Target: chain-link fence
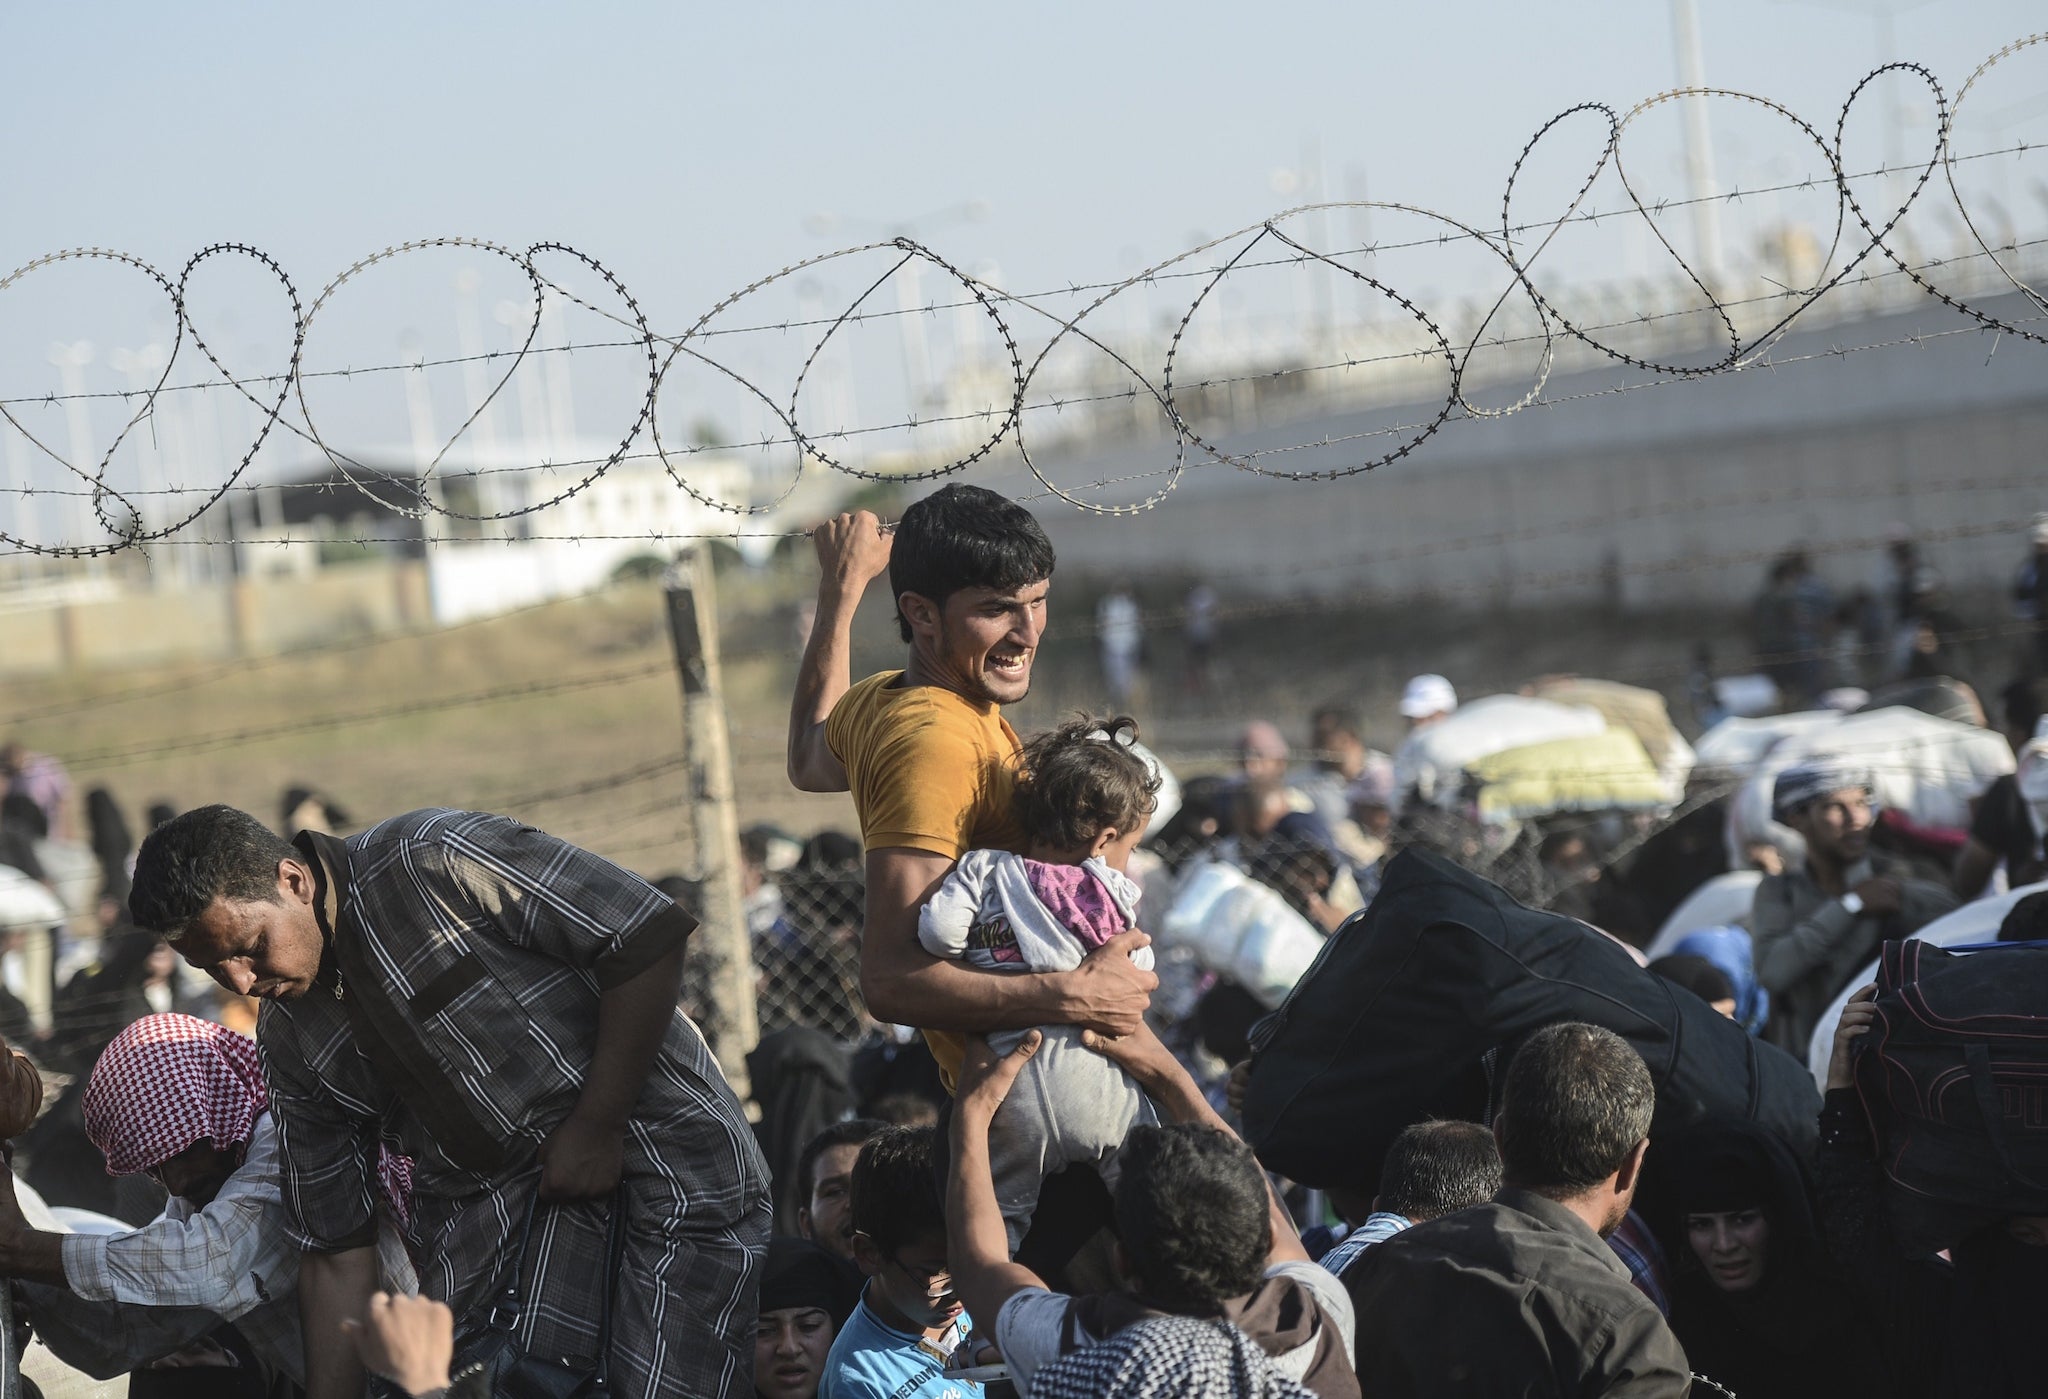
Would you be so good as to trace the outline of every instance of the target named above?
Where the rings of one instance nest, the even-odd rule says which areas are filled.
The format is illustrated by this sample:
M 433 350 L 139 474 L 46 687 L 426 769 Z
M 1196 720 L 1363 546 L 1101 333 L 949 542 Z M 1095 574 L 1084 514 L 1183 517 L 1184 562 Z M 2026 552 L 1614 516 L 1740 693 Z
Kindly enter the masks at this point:
M 1703 787 L 1670 811 L 1564 811 L 1529 821 L 1485 823 L 1455 809 L 1423 804 L 1399 817 L 1368 811 L 1330 826 L 1294 809 L 1263 830 L 1246 807 L 1244 786 L 1222 779 L 1189 782 L 1177 817 L 1134 855 L 1131 872 L 1143 889 L 1137 923 L 1153 936 L 1159 957 L 1179 967 L 1154 1004 L 1162 1031 L 1192 1016 L 1203 995 L 1219 983 L 1258 983 L 1259 969 L 1232 965 L 1225 947 L 1232 934 L 1214 922 L 1243 914 L 1222 912 L 1207 892 L 1222 879 L 1272 895 L 1259 905 L 1292 935 L 1320 939 L 1372 899 L 1387 862 L 1405 848 L 1423 848 L 1483 875 L 1523 902 L 1580 917 L 1640 946 L 1648 942 L 1665 916 L 1696 884 L 1728 868 L 1722 788 Z M 761 843 L 750 833 L 747 911 L 760 1034 L 805 1025 L 847 1045 L 858 1045 L 885 1031 L 863 1006 L 859 979 L 865 888 L 859 861 L 801 859 L 778 871 L 754 862 Z M 719 1031 L 719 1010 L 710 994 L 714 950 L 692 945 L 685 1001 L 713 1037 Z M 1268 997 L 1269 987 L 1253 985 L 1254 998 Z

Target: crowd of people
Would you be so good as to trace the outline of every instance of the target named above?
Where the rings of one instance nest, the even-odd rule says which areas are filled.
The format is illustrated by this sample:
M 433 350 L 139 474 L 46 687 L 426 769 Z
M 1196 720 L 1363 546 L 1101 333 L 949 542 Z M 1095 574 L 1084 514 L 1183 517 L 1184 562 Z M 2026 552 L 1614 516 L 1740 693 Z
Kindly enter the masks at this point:
M 1857 1071 L 1886 1003 L 1866 981 L 1882 946 L 1980 906 L 2006 943 L 2048 935 L 2048 893 L 2013 897 L 2048 872 L 2048 686 L 2024 668 L 1997 705 L 2013 756 L 1957 830 L 1885 818 L 1880 755 L 1812 751 L 1767 772 L 1769 835 L 1739 840 L 1726 776 L 1672 767 L 1680 740 L 1600 683 L 1549 676 L 1507 700 L 1616 715 L 1542 744 L 1626 729 L 1643 768 L 1585 798 L 1553 773 L 1451 761 L 1447 734 L 1482 710 L 1442 675 L 1414 676 L 1399 698 L 1400 743 L 1376 752 L 1357 706 L 1316 708 L 1297 751 L 1274 723 L 1248 723 L 1227 771 L 1177 779 L 1125 715 L 1081 716 L 1025 737 L 1003 715 L 1029 691 L 1057 560 L 1029 511 L 984 489 L 952 485 L 915 503 L 892 528 L 856 512 L 814 532 L 822 578 L 791 705 L 787 775 L 799 790 L 850 792 L 859 832 L 744 832 L 741 883 L 761 1014 L 744 1103 L 716 1067 L 720 1018 L 691 936 L 703 905 L 689 879 L 644 877 L 503 816 L 435 808 L 352 824 L 316 792 L 292 791 L 277 828 L 225 805 L 154 813 L 138 850 L 105 792 L 79 803 L 56 760 L 9 746 L 0 862 L 12 908 L 62 907 L 63 852 L 84 848 L 96 941 L 15 916 L 0 1129 L 19 1149 L 0 1194 L 0 1274 L 15 1279 L 12 1314 L 63 1361 L 147 1395 L 203 1369 L 216 1395 L 604 1393 L 809 1399 L 1365 1395 L 2016 1395 L 2035 1392 L 2023 1309 L 2048 1300 L 2048 1199 L 2018 1186 L 1941 1238 L 1896 1230 L 1871 1076 Z M 1484 872 L 1576 937 L 1733 1021 L 1758 1057 L 1827 1049 L 1805 1135 L 1659 1100 L 1673 1069 L 1609 1026 L 1561 1017 L 1487 1056 L 1483 1112 L 1390 1123 L 1385 1156 L 1312 1189 L 1263 1168 L 1245 1099 L 1260 1025 L 1411 848 Z M 905 654 L 901 669 L 852 675 L 853 614 L 885 574 Z M 1123 589 L 1103 605 L 1122 687 L 1140 651 Z M 1684 905 L 1735 875 L 1743 906 L 1685 928 Z M 1793 568 L 1772 585 L 1800 617 L 1815 610 L 1811 581 Z M 1503 807 L 1487 782 L 1545 794 Z M 1816 679 L 1783 671 L 1781 690 L 1811 698 Z

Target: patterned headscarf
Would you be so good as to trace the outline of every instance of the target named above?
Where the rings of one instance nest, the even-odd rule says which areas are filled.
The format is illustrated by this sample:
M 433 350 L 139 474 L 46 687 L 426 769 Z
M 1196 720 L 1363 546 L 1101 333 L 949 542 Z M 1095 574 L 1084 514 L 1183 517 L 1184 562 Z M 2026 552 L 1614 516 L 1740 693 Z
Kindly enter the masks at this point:
M 149 1015 L 129 1025 L 108 1046 L 93 1069 L 82 1105 L 87 1135 L 106 1157 L 110 1174 L 127 1175 L 155 1168 L 202 1140 L 223 1149 L 249 1141 L 255 1116 L 266 1108 L 267 1091 L 255 1042 L 225 1027 L 178 1013 Z
M 110 1043 L 92 1070 L 82 1107 L 87 1135 L 106 1157 L 110 1175 L 126 1175 L 152 1170 L 203 1140 L 223 1149 L 248 1143 L 256 1116 L 267 1109 L 267 1089 L 256 1044 L 247 1037 L 218 1024 L 179 1013 L 161 1013 L 135 1020 Z M 410 1222 L 412 1161 L 379 1143 L 376 1170 L 378 1190 L 402 1228 Z
M 1810 803 L 1835 792 L 1859 789 L 1875 798 L 1875 789 L 1872 774 L 1865 768 L 1826 758 L 1811 758 L 1786 769 L 1776 776 L 1772 796 L 1772 816 L 1781 823 Z
M 1168 1316 L 1139 1322 L 1039 1370 L 1029 1392 L 1029 1399 L 1313 1399 L 1312 1391 L 1279 1371 L 1256 1343 L 1232 1324 Z

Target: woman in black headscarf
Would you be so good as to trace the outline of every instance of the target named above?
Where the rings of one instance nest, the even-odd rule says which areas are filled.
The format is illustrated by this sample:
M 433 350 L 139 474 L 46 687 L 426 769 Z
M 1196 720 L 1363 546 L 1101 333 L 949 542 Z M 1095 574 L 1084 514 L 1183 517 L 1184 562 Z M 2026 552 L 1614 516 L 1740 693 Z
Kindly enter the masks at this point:
M 855 1304 L 857 1293 L 838 1261 L 815 1243 L 777 1236 L 770 1241 L 759 1301 L 755 1359 L 755 1389 L 758 1399 L 816 1399 L 833 1341 Z
M 1667 1255 L 1674 1260 L 1670 1322 L 1695 1371 L 1745 1399 L 1804 1399 L 1817 1394 L 1854 1394 L 1860 1399 L 1880 1399 L 1897 1393 L 1876 1318 L 1827 1258 L 1818 1236 L 1808 1185 L 1794 1155 L 1778 1138 L 1748 1122 L 1709 1123 L 1658 1147 L 1667 1162 L 1664 1215 Z

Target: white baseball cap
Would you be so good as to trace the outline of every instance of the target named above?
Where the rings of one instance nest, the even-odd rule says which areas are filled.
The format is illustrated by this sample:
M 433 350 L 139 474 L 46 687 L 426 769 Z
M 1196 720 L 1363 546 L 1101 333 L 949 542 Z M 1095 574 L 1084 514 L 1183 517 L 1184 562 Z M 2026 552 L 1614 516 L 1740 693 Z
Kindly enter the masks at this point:
M 1423 674 L 1412 678 L 1407 684 L 1401 698 L 1399 710 L 1403 718 L 1416 719 L 1454 712 L 1459 705 L 1455 690 L 1446 678 L 1437 674 Z

